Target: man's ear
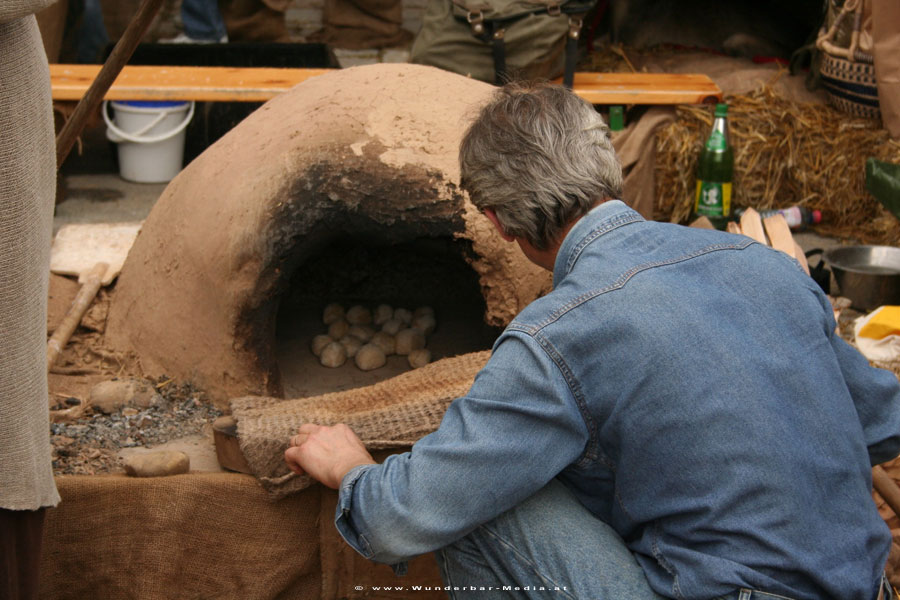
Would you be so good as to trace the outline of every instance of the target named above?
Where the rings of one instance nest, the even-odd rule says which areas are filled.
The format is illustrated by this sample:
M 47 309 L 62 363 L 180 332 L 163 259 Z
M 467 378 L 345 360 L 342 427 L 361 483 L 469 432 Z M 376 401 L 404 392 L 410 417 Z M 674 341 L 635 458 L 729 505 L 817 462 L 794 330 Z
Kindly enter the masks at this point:
M 514 241 L 514 236 L 509 235 L 504 228 L 500 222 L 496 214 L 493 210 L 489 208 L 485 208 L 483 211 L 484 215 L 490 220 L 500 235 L 505 241 L 510 242 Z

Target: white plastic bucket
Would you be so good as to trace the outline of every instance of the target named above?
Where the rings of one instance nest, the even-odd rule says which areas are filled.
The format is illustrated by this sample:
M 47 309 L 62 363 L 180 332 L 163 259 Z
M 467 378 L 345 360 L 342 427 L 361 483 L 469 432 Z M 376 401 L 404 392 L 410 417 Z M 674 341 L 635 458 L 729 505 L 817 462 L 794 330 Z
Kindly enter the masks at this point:
M 102 113 L 107 126 L 107 138 L 117 144 L 120 174 L 123 179 L 143 183 L 153 183 L 168 182 L 176 176 L 183 166 L 185 129 L 194 115 L 194 103 L 185 101 L 113 101 L 104 103 Z M 114 120 L 110 119 L 107 103 L 112 104 Z

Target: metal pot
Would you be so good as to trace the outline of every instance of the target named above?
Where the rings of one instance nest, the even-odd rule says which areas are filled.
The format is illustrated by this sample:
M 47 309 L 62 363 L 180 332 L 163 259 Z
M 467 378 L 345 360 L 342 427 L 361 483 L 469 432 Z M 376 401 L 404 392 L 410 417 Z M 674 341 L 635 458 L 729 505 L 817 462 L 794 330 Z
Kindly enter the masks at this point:
M 830 264 L 841 295 L 850 299 L 853 308 L 867 312 L 883 305 L 900 305 L 900 248 L 888 246 L 878 246 L 859 245 L 838 247 L 827 250 L 823 255 L 824 260 Z

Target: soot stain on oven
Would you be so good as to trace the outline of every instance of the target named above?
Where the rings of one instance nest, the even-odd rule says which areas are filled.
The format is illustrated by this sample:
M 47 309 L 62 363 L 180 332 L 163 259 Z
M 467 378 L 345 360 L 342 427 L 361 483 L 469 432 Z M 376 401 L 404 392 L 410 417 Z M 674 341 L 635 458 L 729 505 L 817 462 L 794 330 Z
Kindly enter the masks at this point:
M 246 330 L 236 338 L 246 342 L 283 397 L 301 397 L 369 385 L 411 369 L 406 356 L 390 355 L 384 367 L 366 372 L 356 368 L 352 359 L 338 368 L 323 367 L 310 348 L 312 338 L 328 330 L 321 317 L 326 304 L 337 303 L 347 308 L 358 304 L 374 310 L 380 303 L 412 311 L 426 305 L 434 308 L 437 326 L 426 342 L 433 360 L 489 348 L 502 329 L 484 323 L 485 304 L 477 274 L 469 264 L 475 257 L 470 242 L 457 236 L 464 231 L 463 196 L 441 173 L 410 165 L 399 168 L 384 164 L 377 157 L 379 148 L 368 147 L 362 156 L 347 152 L 336 152 L 310 166 L 294 183 L 286 201 L 275 206 L 266 237 L 266 261 L 259 289 L 251 296 L 255 301 L 243 308 L 238 324 Z

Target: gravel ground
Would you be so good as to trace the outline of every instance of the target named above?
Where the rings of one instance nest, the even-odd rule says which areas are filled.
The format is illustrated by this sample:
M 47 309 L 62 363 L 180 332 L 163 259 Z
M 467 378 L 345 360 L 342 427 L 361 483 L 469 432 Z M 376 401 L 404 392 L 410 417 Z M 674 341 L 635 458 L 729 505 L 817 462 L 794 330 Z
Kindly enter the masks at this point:
M 120 448 L 151 447 L 204 431 L 222 412 L 204 400 L 203 392 L 188 383 L 178 383 L 163 377 L 153 383 L 162 399 L 157 405 L 143 409 L 127 406 L 107 415 L 88 407 L 80 418 L 66 422 L 50 423 L 54 474 L 91 474 L 116 472 L 124 470 L 117 455 Z M 71 399 L 68 404 L 79 402 Z

